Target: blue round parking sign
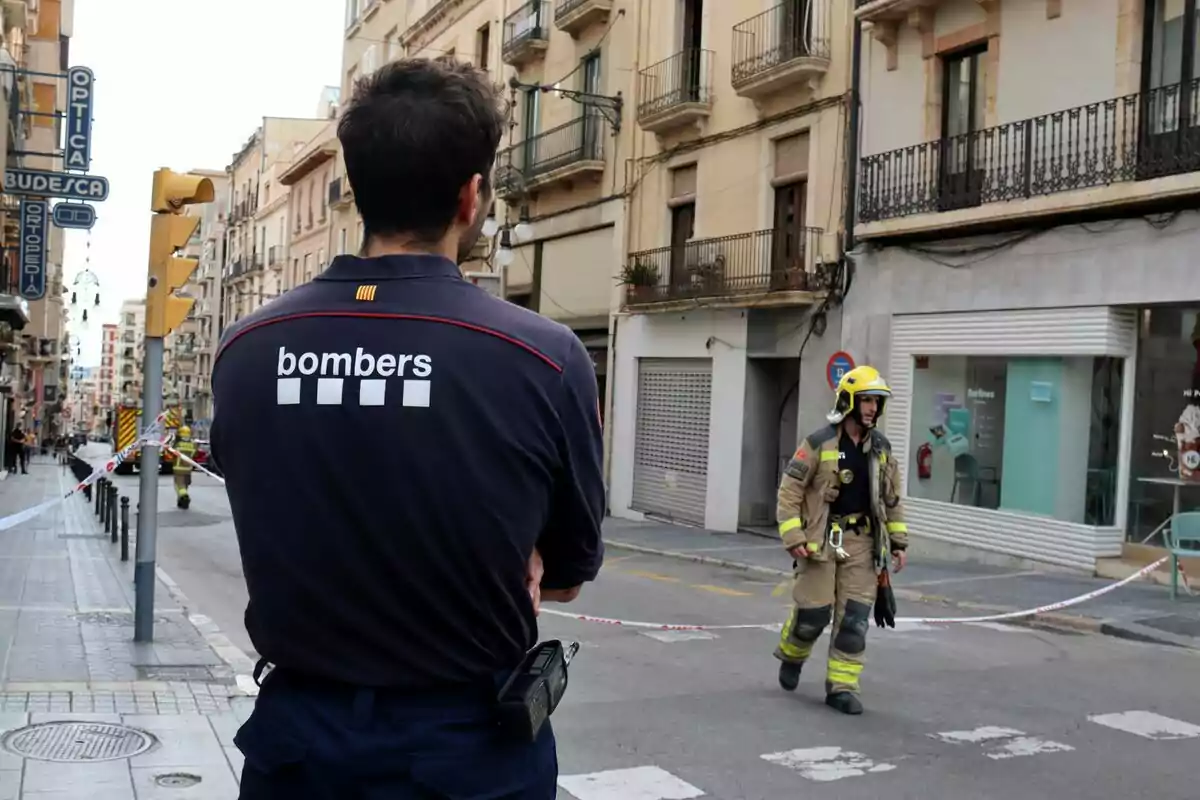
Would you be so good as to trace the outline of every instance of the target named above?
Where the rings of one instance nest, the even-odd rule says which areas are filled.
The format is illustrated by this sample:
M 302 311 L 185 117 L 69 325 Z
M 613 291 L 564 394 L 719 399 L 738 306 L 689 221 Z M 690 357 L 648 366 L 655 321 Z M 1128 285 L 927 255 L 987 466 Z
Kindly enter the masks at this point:
M 855 364 L 851 356 L 847 353 L 839 351 L 830 356 L 827 366 L 827 379 L 831 389 L 836 389 L 838 383 L 845 374 L 855 368 Z

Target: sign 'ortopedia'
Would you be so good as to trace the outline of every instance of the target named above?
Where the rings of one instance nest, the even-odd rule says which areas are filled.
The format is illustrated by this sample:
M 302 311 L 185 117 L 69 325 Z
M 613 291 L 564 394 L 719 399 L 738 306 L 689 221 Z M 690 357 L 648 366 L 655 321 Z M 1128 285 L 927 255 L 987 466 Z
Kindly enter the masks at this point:
M 5 171 L 4 191 L 10 194 L 27 196 L 56 197 L 85 201 L 102 201 L 108 198 L 109 184 L 105 177 L 86 175 L 78 175 L 42 170 L 8 167 Z
M 44 200 L 25 199 L 20 202 L 19 290 L 22 297 L 28 300 L 37 300 L 43 298 L 46 292 L 47 234 L 48 203 Z

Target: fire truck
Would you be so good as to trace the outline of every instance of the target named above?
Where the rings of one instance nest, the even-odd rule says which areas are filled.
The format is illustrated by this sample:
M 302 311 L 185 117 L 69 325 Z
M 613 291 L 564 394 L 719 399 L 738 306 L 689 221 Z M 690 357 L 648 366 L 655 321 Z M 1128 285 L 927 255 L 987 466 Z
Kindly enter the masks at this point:
M 131 404 L 116 405 L 112 416 L 113 422 L 112 440 L 114 453 L 120 452 L 136 440 L 144 431 L 146 426 L 140 406 Z M 140 466 L 140 448 L 135 448 L 127 458 L 113 470 L 120 475 L 129 475 L 135 471 L 135 467 Z M 172 408 L 167 410 L 164 420 L 164 430 L 178 429 L 183 419 L 182 408 Z M 168 474 L 172 472 L 175 456 L 163 449 L 160 455 L 160 474 Z

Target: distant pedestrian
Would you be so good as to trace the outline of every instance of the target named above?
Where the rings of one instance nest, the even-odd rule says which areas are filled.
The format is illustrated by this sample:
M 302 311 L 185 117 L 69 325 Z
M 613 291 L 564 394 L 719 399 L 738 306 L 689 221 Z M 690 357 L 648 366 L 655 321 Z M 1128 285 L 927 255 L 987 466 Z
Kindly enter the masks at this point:
M 605 504 L 595 368 L 580 340 L 566 327 L 491 295 L 463 279 L 459 267 L 478 240 L 493 199 L 492 172 L 505 125 L 500 99 L 486 72 L 450 60 L 394 61 L 358 83 L 338 127 L 348 177 L 365 232 L 360 256 L 339 255 L 323 273 L 230 327 L 219 346 L 214 365 L 211 451 L 224 473 L 249 593 L 246 626 L 265 674 L 253 713 L 234 740 L 245 756 L 241 798 L 554 800 L 557 780 L 556 742 L 548 722 L 533 741 L 507 736 L 497 725 L 496 691 L 538 641 L 537 612 L 541 601 L 570 601 L 599 571 L 603 553 L 600 530 Z
M 11 459 L 8 465 L 9 472 L 15 474 L 19 465 L 20 474 L 27 474 L 28 454 L 27 436 L 22 427 L 18 424 L 12 431 L 9 438 L 9 448 L 11 452 Z

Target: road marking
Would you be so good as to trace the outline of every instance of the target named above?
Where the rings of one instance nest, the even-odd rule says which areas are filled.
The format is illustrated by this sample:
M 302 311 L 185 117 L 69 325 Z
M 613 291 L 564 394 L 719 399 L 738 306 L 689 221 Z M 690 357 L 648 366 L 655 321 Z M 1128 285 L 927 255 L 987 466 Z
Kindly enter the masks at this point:
M 1047 753 L 1073 751 L 1074 747 L 1061 743 L 1028 736 L 1023 732 L 1015 729 L 990 726 L 985 726 L 972 730 L 954 731 L 929 734 L 930 737 L 952 744 L 985 744 L 991 742 L 999 742 L 998 746 L 989 748 L 984 755 L 994 760 L 1001 760 Z
M 862 754 L 837 747 L 826 747 L 806 748 L 761 755 L 762 759 L 771 763 L 789 768 L 814 781 L 821 782 L 829 782 L 851 777 L 893 771 L 896 765 L 885 763 L 876 763 Z
M 719 586 L 711 585 L 691 585 L 691 588 L 725 596 L 734 597 L 750 597 L 754 594 Z
M 693 631 L 683 630 L 678 631 L 670 630 L 651 630 L 647 631 L 639 631 L 642 635 L 667 643 L 672 643 L 684 641 L 705 640 L 711 640 L 719 638 L 716 634 L 708 631 L 698 630 Z
M 704 792 L 656 766 L 646 766 L 626 769 L 618 769 L 587 774 L 558 777 L 558 785 L 579 800 L 689 800 L 703 796 Z
M 1045 571 L 1033 570 L 1028 570 L 988 575 L 967 576 L 913 581 L 901 581 L 896 584 L 899 588 L 933 586 L 958 583 L 964 583 L 1039 575 L 1044 575 Z
M 681 583 L 679 578 L 641 570 L 631 570 L 626 573 L 635 576 L 663 582 L 676 583 Z
M 1147 711 L 1136 710 L 1124 712 L 1088 716 L 1089 721 L 1104 726 L 1154 740 L 1170 740 L 1187 739 L 1200 737 L 1200 726 Z
M 1014 625 L 996 622 L 970 622 L 972 623 L 961 623 L 967 626 L 981 628 L 1008 633 L 1034 633 L 1034 629 Z

